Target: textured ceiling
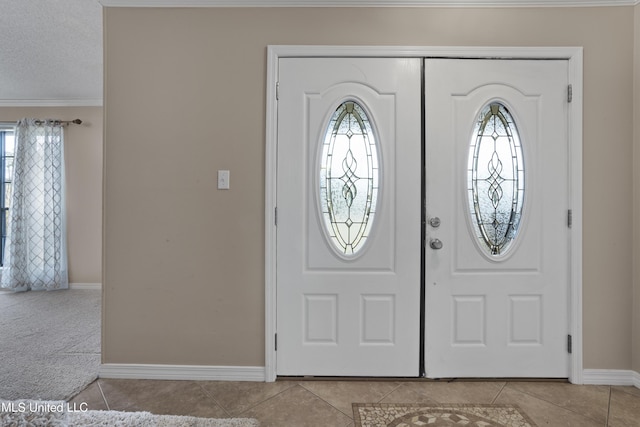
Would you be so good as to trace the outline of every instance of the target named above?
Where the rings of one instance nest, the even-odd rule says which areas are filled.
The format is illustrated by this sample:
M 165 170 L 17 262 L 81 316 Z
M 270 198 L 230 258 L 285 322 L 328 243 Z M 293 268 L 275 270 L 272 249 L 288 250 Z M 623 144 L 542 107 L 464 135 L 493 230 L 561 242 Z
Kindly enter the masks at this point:
M 103 62 L 102 57 L 102 5 L 96 0 L 3 0 L 1 4 L 0 21 L 0 105 L 102 105 Z

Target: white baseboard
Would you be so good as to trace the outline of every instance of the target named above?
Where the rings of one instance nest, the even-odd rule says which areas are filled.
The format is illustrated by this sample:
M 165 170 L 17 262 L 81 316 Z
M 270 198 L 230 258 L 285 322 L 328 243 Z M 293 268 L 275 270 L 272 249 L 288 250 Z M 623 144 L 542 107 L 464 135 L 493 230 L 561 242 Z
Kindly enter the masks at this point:
M 102 284 L 100 283 L 70 283 L 69 285 L 69 289 L 84 289 L 97 290 L 101 290 L 102 288 Z
M 99 371 L 99 378 L 131 379 L 181 380 L 222 381 L 247 381 L 262 382 L 266 380 L 265 368 L 250 366 L 213 366 L 179 365 L 141 364 L 101 364 Z M 630 370 L 584 369 L 583 374 L 583 385 L 605 385 L 634 386 L 640 389 L 640 373 Z
M 583 372 L 583 384 L 588 385 L 609 385 L 630 386 L 634 386 L 640 388 L 640 373 L 630 370 L 617 370 L 595 369 L 585 369 Z
M 101 364 L 98 376 L 102 378 L 133 379 L 181 380 L 237 381 L 244 381 L 265 382 L 265 367 L 241 366 L 213 366 L 179 365 L 139 364 Z

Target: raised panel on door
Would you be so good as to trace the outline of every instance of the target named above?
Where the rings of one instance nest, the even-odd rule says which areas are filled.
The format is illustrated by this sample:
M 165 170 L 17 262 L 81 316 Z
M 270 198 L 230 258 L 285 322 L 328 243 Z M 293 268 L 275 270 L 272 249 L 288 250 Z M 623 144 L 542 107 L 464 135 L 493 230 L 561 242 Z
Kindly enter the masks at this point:
M 277 375 L 414 376 L 419 375 L 420 311 L 420 256 L 421 144 L 420 133 L 421 65 L 419 59 L 362 58 L 280 58 L 279 64 L 277 207 Z
M 428 377 L 568 377 L 569 356 L 566 347 L 568 320 L 569 260 L 567 118 L 567 60 L 464 60 L 430 59 L 425 61 L 426 185 L 426 214 L 428 219 L 438 217 L 441 223 L 436 227 L 427 225 L 427 244 L 425 266 L 426 288 L 426 369 Z

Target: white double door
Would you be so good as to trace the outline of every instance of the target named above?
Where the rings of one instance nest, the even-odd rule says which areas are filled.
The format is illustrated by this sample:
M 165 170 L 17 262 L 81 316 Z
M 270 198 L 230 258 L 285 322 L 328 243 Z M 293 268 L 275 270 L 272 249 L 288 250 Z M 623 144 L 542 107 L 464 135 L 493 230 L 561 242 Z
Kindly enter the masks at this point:
M 569 360 L 565 347 L 568 328 L 569 232 L 566 222 L 568 193 L 567 118 L 566 105 L 567 61 L 516 61 L 401 58 L 280 58 L 279 67 L 277 183 L 277 360 L 277 375 L 418 377 L 423 362 L 428 377 L 567 377 Z M 484 107 L 496 102 L 508 108 L 520 136 L 523 170 L 517 173 L 525 183 L 519 201 L 517 234 L 505 254 L 492 255 L 485 250 L 474 223 L 469 154 L 475 126 Z M 504 184 L 500 173 L 494 186 Z

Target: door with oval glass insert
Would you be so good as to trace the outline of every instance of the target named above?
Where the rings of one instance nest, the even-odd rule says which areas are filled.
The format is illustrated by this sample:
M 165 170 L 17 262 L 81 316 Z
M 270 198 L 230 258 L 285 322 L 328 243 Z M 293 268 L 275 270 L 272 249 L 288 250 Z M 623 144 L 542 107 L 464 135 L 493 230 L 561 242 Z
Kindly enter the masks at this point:
M 277 375 L 419 376 L 421 228 L 420 202 L 421 186 L 421 107 L 421 59 L 361 58 L 280 58 L 279 63 L 277 210 Z
M 568 76 L 567 61 L 479 60 L 430 59 L 425 61 L 426 187 L 426 214 L 428 219 L 439 217 L 440 223 L 435 227 L 427 220 L 426 279 L 426 369 L 428 377 L 568 377 L 569 357 L 567 352 L 569 269 L 568 189 L 567 94 Z

